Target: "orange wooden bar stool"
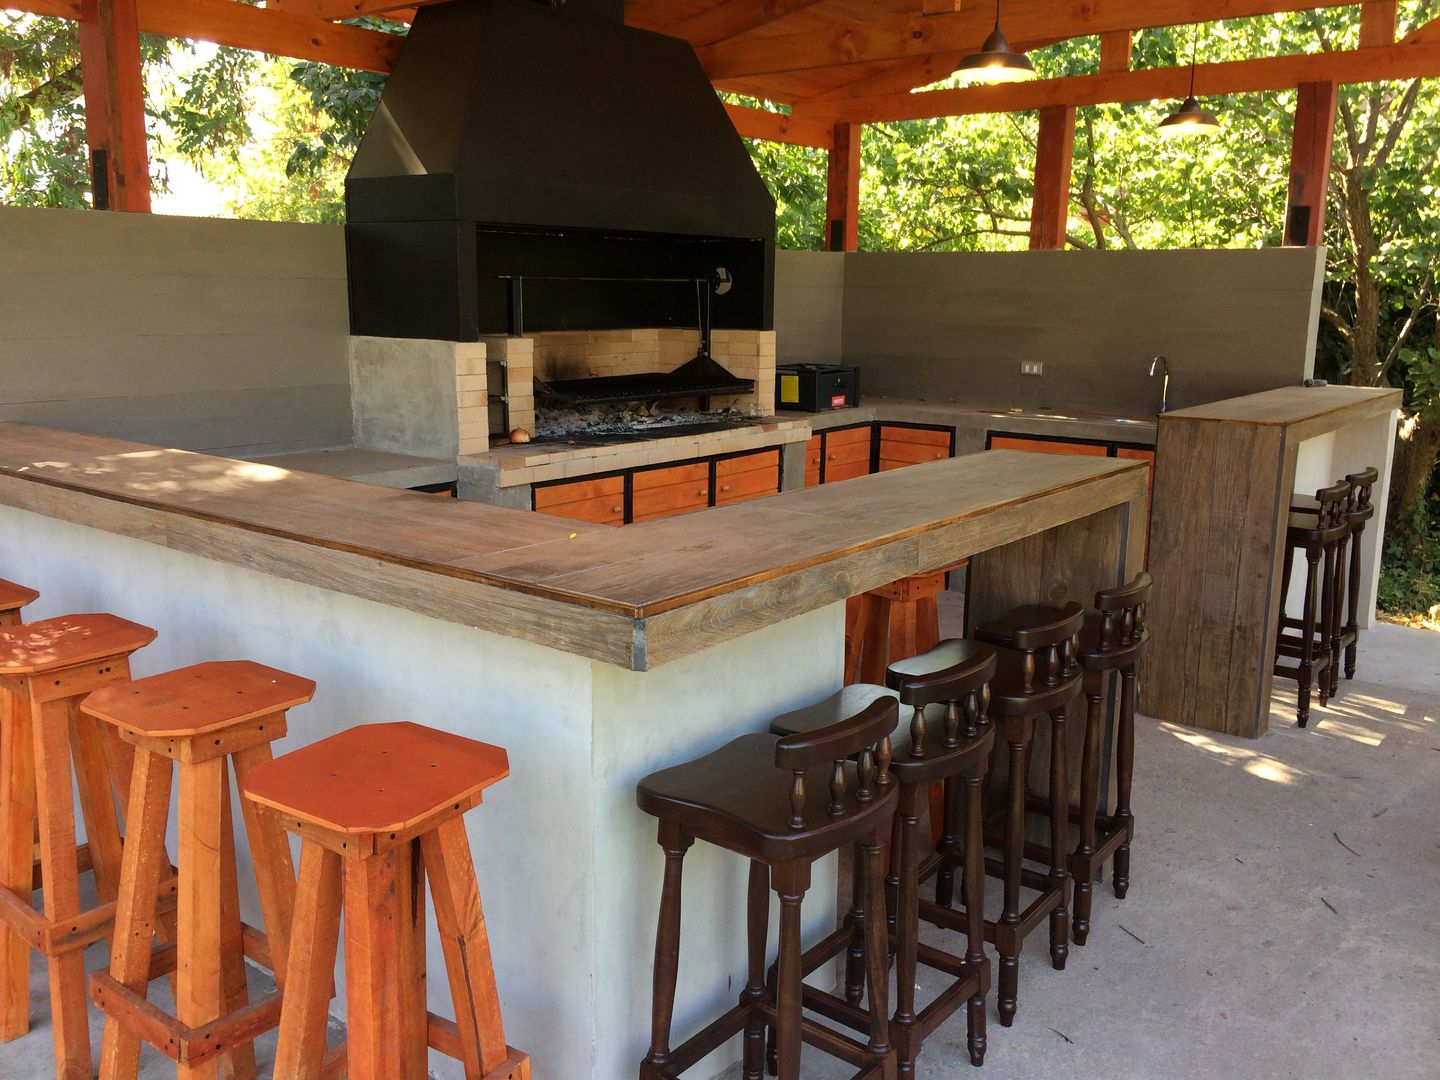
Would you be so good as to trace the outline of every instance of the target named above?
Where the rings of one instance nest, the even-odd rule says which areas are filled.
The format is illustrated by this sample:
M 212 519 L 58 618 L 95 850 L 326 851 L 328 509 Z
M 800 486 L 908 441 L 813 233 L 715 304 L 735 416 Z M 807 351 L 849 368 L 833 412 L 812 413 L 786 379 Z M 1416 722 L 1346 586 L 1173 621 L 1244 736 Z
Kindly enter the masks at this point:
M 39 598 L 39 592 L 22 585 L 0 578 L 0 628 L 11 627 L 21 623 L 20 610 Z
M 31 948 L 47 957 L 57 1080 L 89 1080 L 92 1074 L 83 957 L 84 946 L 111 933 L 120 873 L 120 838 L 114 798 L 128 789 L 128 754 L 93 720 L 78 714 L 78 702 L 95 689 L 129 680 L 129 655 L 154 640 L 156 631 L 105 613 L 68 616 L 0 630 L 0 688 L 20 699 L 21 707 L 0 709 L 0 923 L 0 1041 L 14 1040 L 28 1031 L 29 955 Z M 74 808 L 77 793 L 84 819 L 99 905 L 82 912 Z M 32 908 L 34 841 L 37 820 L 45 906 L 43 915 Z
M 231 767 L 241 788 L 251 771 L 271 759 L 271 743 L 287 734 L 286 711 L 311 700 L 316 686 L 312 681 L 246 661 L 206 663 L 98 691 L 86 699 L 81 712 L 107 724 L 134 750 L 127 825 L 109 970 L 90 975 L 90 998 L 105 1015 L 100 1070 L 101 1080 L 132 1080 L 137 1074 L 142 1040 L 177 1062 L 178 1077 L 219 1077 L 222 1054 L 228 1064 L 225 1075 L 243 1080 L 256 1075 L 252 1039 L 278 1024 L 288 929 L 294 900 L 294 871 L 287 838 L 275 816 L 245 802 L 244 814 L 267 937 L 241 922 L 228 774 Z M 178 772 L 179 805 L 178 902 L 173 944 L 155 949 L 157 889 L 170 870 L 165 844 L 173 772 Z M 246 988 L 245 956 L 273 969 L 279 990 L 252 1004 Z M 167 1016 L 145 1000 L 149 981 L 175 972 L 176 1017 Z
M 467 1080 L 529 1080 L 529 1056 L 506 1045 L 486 929 L 463 814 L 481 803 L 483 789 L 509 775 L 506 750 L 408 722 L 360 726 L 323 740 L 255 769 L 244 785 L 247 798 L 278 812 L 285 827 L 302 838 L 300 874 L 274 1075 L 285 1080 L 307 1080 L 347 1074 L 354 1080 L 426 1080 L 427 1046 L 462 1062 Z M 457 1020 L 452 1022 L 428 1013 L 425 996 L 425 907 L 422 890 L 428 876 Z M 325 1037 L 342 905 L 344 910 L 347 1046 L 327 1052 Z
M 968 565 L 963 562 L 929 573 L 910 576 L 852 598 L 847 602 L 844 675 L 846 683 L 884 684 L 889 664 L 927 652 L 939 642 L 938 595 L 945 590 L 947 574 Z

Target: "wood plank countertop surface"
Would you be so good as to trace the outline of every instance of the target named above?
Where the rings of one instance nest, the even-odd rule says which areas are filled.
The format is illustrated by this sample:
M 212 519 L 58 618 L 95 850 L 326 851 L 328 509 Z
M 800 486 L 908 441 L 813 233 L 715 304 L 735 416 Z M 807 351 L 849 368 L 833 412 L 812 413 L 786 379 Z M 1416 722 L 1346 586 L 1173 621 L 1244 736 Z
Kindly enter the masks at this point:
M 525 511 L 428 496 L 226 458 L 10 423 L 0 425 L 0 503 L 416 611 L 642 671 L 782 619 L 1124 503 L 1146 498 L 1146 465 L 1126 460 L 989 451 L 622 528 L 592 525 Z
M 1202 421 L 1283 427 L 1288 441 L 1301 441 L 1400 407 L 1403 395 L 1399 389 L 1341 386 L 1308 387 L 1294 385 L 1161 414 L 1160 421 Z

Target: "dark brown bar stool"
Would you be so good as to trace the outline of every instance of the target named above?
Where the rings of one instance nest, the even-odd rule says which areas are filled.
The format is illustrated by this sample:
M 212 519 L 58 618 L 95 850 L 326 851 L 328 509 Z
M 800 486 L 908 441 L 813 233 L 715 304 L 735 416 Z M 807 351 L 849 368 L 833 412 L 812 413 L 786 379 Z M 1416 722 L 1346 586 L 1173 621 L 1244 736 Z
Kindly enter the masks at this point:
M 1338 660 L 1334 641 L 1338 624 L 1337 566 L 1340 562 L 1340 549 L 1351 538 L 1347 515 L 1352 487 L 1347 480 L 1316 491 L 1314 510 L 1290 514 L 1285 537 L 1274 675 L 1294 680 L 1298 686 L 1297 725 L 1303 728 L 1309 722 L 1312 688 L 1318 688 L 1321 708 L 1328 704 L 1331 687 L 1329 672 Z M 1299 619 L 1289 616 L 1286 607 L 1295 554 L 1303 550 L 1307 563 L 1302 613 Z
M 1074 601 L 1061 608 L 1022 606 L 976 630 L 976 638 L 999 647 L 997 669 L 991 684 L 991 716 L 1002 719 L 1008 762 L 1004 832 L 998 839 L 1003 856 L 998 862 L 986 860 L 986 871 L 1003 881 L 1002 913 L 998 920 L 985 922 L 986 935 L 999 953 L 997 1008 L 1003 1026 L 1012 1026 L 1018 1002 L 1018 962 L 1025 938 L 1048 916 L 1052 967 L 1063 971 L 1068 956 L 1069 850 L 1069 797 L 1067 729 L 1069 703 L 1082 690 L 1082 672 L 1077 662 L 1078 637 L 1084 622 L 1084 608 Z M 1028 769 L 1036 716 L 1050 719 L 1050 776 L 1048 874 L 1024 867 Z M 922 904 L 921 917 L 942 926 L 960 929 L 960 915 L 951 908 L 946 878 L 937 876 L 936 904 Z M 1022 911 L 1020 905 L 1021 886 L 1037 891 L 1037 897 Z M 945 834 L 954 834 L 955 826 L 947 821 Z
M 766 734 L 746 735 L 699 759 L 648 776 L 637 785 L 638 807 L 659 819 L 658 840 L 666 855 L 656 946 L 651 1047 L 639 1070 L 640 1080 L 673 1080 L 735 1034 L 744 1031 L 744 1079 L 761 1080 L 767 1031 L 774 1029 L 779 1080 L 800 1080 L 801 1038 L 858 1068 L 853 1080 L 877 1080 L 895 1075 L 895 1053 L 889 1044 L 883 840 L 896 808 L 898 788 L 889 775 L 890 735 L 899 719 L 896 701 L 884 697 L 836 724 L 780 739 Z M 671 1048 L 671 1027 L 678 970 L 683 857 L 696 837 L 750 859 L 748 899 L 748 980 L 738 1004 L 678 1047 Z M 800 912 L 815 860 L 858 841 L 863 850 L 865 957 L 869 1001 L 868 1043 L 803 1019 Z M 773 992 L 765 986 L 765 959 L 770 891 L 772 887 L 780 899 L 779 956 Z
M 38 598 L 39 592 L 22 585 L 0 578 L 0 629 L 17 625 L 22 621 L 20 611 Z
M 229 775 L 241 790 L 252 770 L 271 759 L 271 743 L 287 735 L 286 711 L 312 700 L 315 682 L 247 661 L 206 663 L 97 691 L 85 700 L 81 712 L 111 726 L 135 751 L 110 966 L 90 976 L 91 1001 L 105 1015 L 99 1080 L 132 1080 L 138 1073 L 142 1039 L 176 1062 L 180 1077 L 219 1077 L 223 1060 L 226 1076 L 244 1080 L 255 1075 L 253 1039 L 278 1024 L 295 883 L 289 843 L 280 824 L 249 801 L 242 804 L 264 922 L 263 931 L 241 923 Z M 171 868 L 165 846 L 173 771 L 179 775 L 178 919 L 173 943 L 154 950 L 157 890 Z M 252 1004 L 246 988 L 245 957 L 273 969 L 278 990 Z M 145 999 L 149 982 L 175 971 L 176 1016 L 167 1016 Z
M 1337 628 L 1333 633 L 1330 675 L 1330 692 L 1332 697 L 1337 693 L 1342 652 L 1345 678 L 1353 680 L 1356 670 L 1358 643 L 1358 616 L 1361 566 L 1361 541 L 1366 525 L 1376 515 L 1372 499 L 1373 486 L 1378 480 L 1378 470 L 1371 467 L 1344 477 L 1351 489 L 1345 517 L 1350 527 L 1347 560 L 1343 545 L 1336 569 L 1338 580 L 1335 593 L 1344 603 L 1343 617 L 1337 609 Z M 1318 515 L 1319 504 L 1313 496 L 1297 496 L 1292 502 L 1291 513 Z
M 29 955 L 32 948 L 47 959 L 57 1080 L 90 1080 L 92 1073 L 83 951 L 86 945 L 111 934 L 120 875 L 121 847 L 115 800 L 129 795 L 129 750 L 93 719 L 79 715 L 78 703 L 94 690 L 129 680 L 129 655 L 155 639 L 156 631 L 106 613 L 67 616 L 0 630 L 0 688 L 19 699 L 19 708 L 0 708 L 0 886 L 0 1041 L 10 1041 L 28 1032 Z M 79 889 L 80 865 L 73 809 L 77 798 L 84 818 L 99 904 L 82 911 Z M 38 824 L 45 913 L 33 909 L 35 835 Z
M 972 1065 L 981 1066 L 986 1049 L 985 1000 L 990 984 L 990 964 L 984 952 L 983 903 L 984 880 L 981 790 L 995 733 L 987 717 L 988 682 L 996 670 L 994 650 L 965 641 L 948 640 L 924 654 L 891 666 L 887 676 L 890 689 L 858 683 L 812 706 L 776 718 L 770 729 L 778 735 L 818 731 L 898 690 L 899 703 L 912 710 L 910 725 L 894 746 L 891 769 L 900 791 L 887 889 L 896 961 L 896 1009 L 890 1021 L 899 1075 L 913 1077 L 924 1041 L 962 1005 L 967 1006 L 968 1044 Z M 943 836 L 940 844 L 963 861 L 966 896 L 977 898 L 969 908 L 964 958 L 919 943 L 919 884 L 943 862 L 936 848 L 921 838 L 920 814 L 933 784 L 943 784 L 946 804 L 963 808 L 964 834 Z M 852 904 L 843 927 L 805 954 L 805 973 L 847 951 L 844 1000 L 807 985 L 804 990 L 805 1003 L 816 1011 L 863 1031 L 867 1017 L 857 1007 L 861 999 L 865 933 L 864 895 L 857 847 Z M 954 980 L 917 1014 L 915 1007 L 916 963 L 947 973 Z
M 355 727 L 254 768 L 246 782 L 244 797 L 277 814 L 285 828 L 301 837 L 301 860 L 274 1072 L 276 1080 L 310 1080 L 347 1074 L 353 1080 L 426 1080 L 428 1047 L 462 1062 L 465 1076 L 474 1080 L 530 1080 L 530 1057 L 506 1045 L 486 926 L 463 814 L 481 803 L 483 790 L 509 775 L 505 749 L 404 721 Z M 429 1014 L 426 1003 L 425 888 L 428 880 L 457 1021 Z M 342 908 L 345 922 L 346 1045 L 327 1050 L 326 1031 Z

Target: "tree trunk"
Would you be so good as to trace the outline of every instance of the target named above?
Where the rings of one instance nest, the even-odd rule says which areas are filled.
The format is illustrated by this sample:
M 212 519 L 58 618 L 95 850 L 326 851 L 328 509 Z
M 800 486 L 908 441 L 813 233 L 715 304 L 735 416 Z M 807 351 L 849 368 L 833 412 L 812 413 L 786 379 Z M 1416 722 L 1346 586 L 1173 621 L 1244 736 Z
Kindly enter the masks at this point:
M 1440 422 L 1432 420 L 1428 423 L 1422 422 L 1416 417 L 1402 419 L 1400 436 L 1396 440 L 1391 483 L 1388 523 L 1392 528 L 1404 522 L 1421 506 L 1429 487 L 1440 453 Z
M 1371 269 L 1372 261 L 1378 253 L 1364 181 L 1365 170 L 1359 166 L 1352 166 L 1344 170 L 1342 184 L 1342 206 L 1352 244 L 1356 312 L 1352 323 L 1350 383 L 1359 386 L 1376 386 L 1381 384 L 1381 369 L 1377 338 L 1379 323 L 1380 294 L 1379 285 Z

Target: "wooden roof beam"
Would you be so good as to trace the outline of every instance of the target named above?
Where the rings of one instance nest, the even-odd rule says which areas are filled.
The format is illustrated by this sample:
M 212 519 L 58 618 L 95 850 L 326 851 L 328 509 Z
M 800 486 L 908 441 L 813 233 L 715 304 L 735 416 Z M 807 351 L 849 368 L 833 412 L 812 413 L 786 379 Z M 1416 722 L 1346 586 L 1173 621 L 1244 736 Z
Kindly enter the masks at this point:
M 693 16 L 664 26 L 663 33 L 685 39 L 696 47 L 706 46 L 744 34 L 795 13 L 811 7 L 822 0 L 723 0 L 712 7 Z
M 403 39 L 382 32 L 335 24 L 279 10 L 256 8 L 230 0 L 137 0 L 139 31 L 164 36 L 206 41 L 271 54 L 384 73 L 392 68 Z M 81 0 L 2 0 L 7 8 L 34 14 L 80 20 Z
M 738 133 L 743 137 L 830 150 L 833 145 L 834 125 L 798 119 L 793 116 L 767 110 L 727 103 L 725 107 Z
M 355 18 L 363 16 L 378 16 L 405 22 L 412 19 L 417 6 L 416 0 L 266 0 L 268 10 L 279 10 L 298 15 L 329 21 Z M 421 7 L 433 0 L 419 0 Z
M 938 90 L 835 101 L 802 101 L 794 104 L 795 115 L 806 121 L 867 123 L 1040 109 L 1052 105 L 1085 105 L 1183 98 L 1189 91 L 1190 71 L 1188 66 L 1060 78 L 1004 86 Z M 1195 74 L 1196 94 L 1202 96 L 1292 89 L 1305 82 L 1361 83 L 1440 76 L 1440 42 L 1419 42 L 1345 51 L 1292 55 L 1198 65 Z
M 981 6 L 954 13 L 862 21 L 830 30 L 746 37 L 696 49 L 712 81 L 900 59 L 947 51 L 973 52 L 993 27 L 994 7 Z M 1028 50 L 1072 37 L 1255 16 L 1302 9 L 1353 5 L 1354 0 L 1114 0 L 1100 5 L 1091 0 L 1069 0 L 1006 9 L 1003 25 L 1014 48 Z
M 1397 0 L 1365 0 L 1361 7 L 1360 46 L 1365 47 L 1374 47 L 1392 44 L 1396 40 Z

